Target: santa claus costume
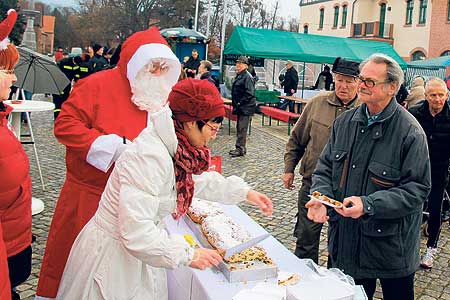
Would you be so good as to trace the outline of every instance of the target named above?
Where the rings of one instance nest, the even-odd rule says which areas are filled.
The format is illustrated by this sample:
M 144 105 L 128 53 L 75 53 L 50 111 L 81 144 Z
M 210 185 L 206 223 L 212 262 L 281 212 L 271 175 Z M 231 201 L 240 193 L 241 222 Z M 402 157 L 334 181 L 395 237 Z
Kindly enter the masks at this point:
M 55 137 L 66 146 L 66 179 L 58 201 L 48 237 L 37 290 L 37 299 L 55 298 L 59 284 L 72 244 L 83 227 L 91 218 L 97 209 L 100 198 L 111 172 L 113 163 L 128 144 L 135 139 L 146 126 L 148 117 L 145 103 L 137 101 L 131 87 L 136 83 L 136 75 L 153 59 L 159 58 L 164 59 L 169 70 L 158 79 L 168 84 L 168 92 L 179 76 L 180 64 L 155 26 L 145 31 L 138 32 L 129 37 L 123 44 L 119 62 L 116 68 L 99 72 L 77 82 L 70 97 L 64 104 L 61 112 L 55 123 Z
M 14 45 L 10 44 L 7 37 L 12 29 L 17 18 L 16 11 L 10 10 L 7 17 L 0 25 L 0 150 L 0 255 L 0 299 L 11 299 L 10 283 L 13 288 L 25 281 L 31 273 L 31 183 L 29 172 L 29 162 L 26 154 L 8 122 L 7 117 L 13 109 L 2 102 L 8 98 L 11 84 L 17 80 L 13 72 L 14 66 L 18 61 L 20 55 Z M 18 299 L 18 295 L 13 291 L 14 299 Z M 5 260 L 7 256 L 7 264 Z
M 59 289 L 57 299 L 72 300 L 128 299 L 143 300 L 154 299 L 163 300 L 168 298 L 165 269 L 188 265 L 192 262 L 194 251 L 180 235 L 169 235 L 164 226 L 163 218 L 172 214 L 177 218 L 184 214 L 191 202 L 194 192 L 196 197 L 229 204 L 235 204 L 245 199 L 250 188 L 241 178 L 234 176 L 226 178 L 216 172 L 202 172 L 208 170 L 209 150 L 205 144 L 199 147 L 194 145 L 182 122 L 209 120 L 224 115 L 223 102 L 215 86 L 206 81 L 187 79 L 176 84 L 169 96 L 170 107 L 173 111 L 173 120 L 171 110 L 166 106 L 151 115 L 151 122 L 121 156 L 117 162 L 104 192 L 97 212 L 82 231 L 74 243 Z M 212 136 L 216 134 L 207 126 L 196 129 L 199 134 Z

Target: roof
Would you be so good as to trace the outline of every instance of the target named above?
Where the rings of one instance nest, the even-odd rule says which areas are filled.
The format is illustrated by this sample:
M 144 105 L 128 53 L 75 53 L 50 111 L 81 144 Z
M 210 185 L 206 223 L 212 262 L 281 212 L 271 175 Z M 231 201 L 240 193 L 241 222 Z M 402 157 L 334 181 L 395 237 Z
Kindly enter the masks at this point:
M 160 30 L 161 35 L 166 38 L 170 38 L 176 40 L 185 38 L 198 41 L 203 41 L 207 40 L 207 37 L 199 32 L 198 32 L 194 30 L 182 27 L 178 27 L 174 28 L 169 28 Z
M 246 55 L 255 57 L 272 59 L 289 60 L 301 62 L 322 63 L 327 63 L 332 64 L 336 57 L 341 57 L 351 60 L 358 61 L 362 61 L 374 53 L 382 53 L 391 57 L 397 61 L 404 70 L 408 66 L 389 43 L 353 39 L 291 32 L 236 26 L 225 46 L 224 54 Z
M 450 56 L 442 56 L 440 57 L 430 58 L 422 60 L 412 61 L 407 63 L 409 67 L 435 68 L 445 68 L 449 66 L 450 66 Z

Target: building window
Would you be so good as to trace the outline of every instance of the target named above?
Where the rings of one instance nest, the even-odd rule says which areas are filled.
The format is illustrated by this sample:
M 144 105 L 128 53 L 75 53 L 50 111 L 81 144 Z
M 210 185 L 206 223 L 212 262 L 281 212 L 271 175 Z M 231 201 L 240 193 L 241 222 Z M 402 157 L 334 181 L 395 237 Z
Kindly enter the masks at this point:
M 418 50 L 419 51 L 415 51 L 412 55 L 411 60 L 413 61 L 422 60 L 426 58 L 425 54 L 422 51 Z
M 426 19 L 427 1 L 429 0 L 420 0 L 420 4 L 419 19 L 419 24 L 424 24 L 426 23 Z
M 386 4 L 384 3 L 383 2 L 380 6 L 380 11 L 379 28 L 379 32 L 378 36 L 382 38 L 384 37 L 385 33 L 385 27 L 386 9 Z M 366 32 L 367 34 L 367 29 Z
M 346 5 L 345 4 L 342 8 L 342 27 L 346 27 L 347 12 L 348 6 Z
M 319 29 L 323 29 L 324 19 L 324 8 L 321 8 L 320 11 L 320 16 L 319 25 Z
M 406 14 L 406 19 L 405 23 L 406 25 L 410 25 L 412 24 L 413 10 L 414 2 L 413 0 L 409 0 L 407 1 Z
M 450 50 L 445 50 L 447 51 L 442 52 L 440 56 L 450 56 Z
M 303 33 L 306 34 L 308 34 L 308 29 L 309 31 L 308 25 L 304 25 L 303 29 Z
M 450 21 L 450 0 L 448 0 L 448 4 L 447 11 L 448 13 L 447 20 Z
M 334 9 L 334 15 L 333 28 L 337 28 L 338 24 L 339 12 L 339 6 L 335 6 Z

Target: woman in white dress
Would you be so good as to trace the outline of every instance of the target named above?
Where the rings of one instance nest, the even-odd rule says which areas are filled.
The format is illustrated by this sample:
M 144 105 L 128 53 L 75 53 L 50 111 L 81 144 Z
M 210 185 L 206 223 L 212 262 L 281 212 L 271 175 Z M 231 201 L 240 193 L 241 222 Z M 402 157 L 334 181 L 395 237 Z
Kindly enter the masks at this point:
M 222 258 L 216 251 L 203 248 L 193 250 L 181 236 L 168 234 L 164 227 L 163 218 L 171 214 L 176 219 L 180 218 L 189 206 L 193 196 L 227 204 L 235 204 L 245 199 L 261 208 L 263 213 L 269 216 L 272 212 L 272 203 L 268 197 L 251 189 L 241 178 L 234 176 L 226 178 L 216 172 L 205 172 L 209 164 L 209 150 L 206 146 L 208 141 L 215 138 L 224 114 L 223 102 L 215 86 L 204 80 L 187 79 L 175 84 L 169 96 L 170 109 L 167 104 L 151 116 L 151 122 L 121 156 L 117 162 L 104 191 L 97 212 L 80 233 L 73 246 L 59 287 L 57 299 L 108 299 L 155 299 L 160 300 L 168 298 L 165 269 L 186 266 L 201 269 L 208 268 L 218 264 Z

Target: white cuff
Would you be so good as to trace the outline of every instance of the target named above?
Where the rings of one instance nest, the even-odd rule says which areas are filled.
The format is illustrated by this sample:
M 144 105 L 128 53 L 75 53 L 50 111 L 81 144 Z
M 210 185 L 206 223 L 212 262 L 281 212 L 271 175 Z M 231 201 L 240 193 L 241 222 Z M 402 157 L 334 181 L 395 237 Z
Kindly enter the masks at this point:
M 106 173 L 113 163 L 118 157 L 120 155 L 116 155 L 119 149 L 123 147 L 123 138 L 122 138 L 115 134 L 106 135 L 100 136 L 92 143 L 86 158 L 86 162 L 98 169 Z

